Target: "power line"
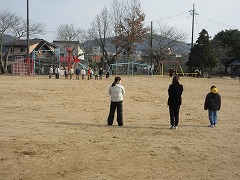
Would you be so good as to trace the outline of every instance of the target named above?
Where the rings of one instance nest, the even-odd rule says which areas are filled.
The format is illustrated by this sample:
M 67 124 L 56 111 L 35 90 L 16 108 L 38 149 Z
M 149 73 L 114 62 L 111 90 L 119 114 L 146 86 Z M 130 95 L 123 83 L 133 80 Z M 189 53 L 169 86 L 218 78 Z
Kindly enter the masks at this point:
M 215 20 L 213 20 L 209 18 L 201 16 L 198 16 L 210 22 L 212 22 L 218 25 L 230 27 L 236 29 L 237 29 L 237 28 L 230 25 L 225 24 L 217 21 Z
M 158 22 L 165 19 L 170 19 L 175 17 L 179 17 L 180 15 L 184 15 L 188 13 L 189 12 L 184 12 L 174 15 L 162 18 L 156 19 L 157 20 L 153 20 L 151 21 Z

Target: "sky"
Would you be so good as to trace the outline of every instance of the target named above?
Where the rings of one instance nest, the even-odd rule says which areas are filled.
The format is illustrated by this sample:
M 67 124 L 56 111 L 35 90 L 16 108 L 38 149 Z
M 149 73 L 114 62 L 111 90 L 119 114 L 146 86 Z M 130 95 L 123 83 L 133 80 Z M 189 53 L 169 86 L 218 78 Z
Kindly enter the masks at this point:
M 146 15 L 145 20 L 145 24 L 150 26 L 152 20 L 153 24 L 153 29 L 158 27 L 160 23 L 166 24 L 170 27 L 174 27 L 180 31 L 184 32 L 187 36 L 185 42 L 190 44 L 192 36 L 192 16 L 189 11 L 193 9 L 193 4 L 194 4 L 196 15 L 195 14 L 194 32 L 193 30 L 194 36 L 193 41 L 196 41 L 202 29 L 206 29 L 212 38 L 219 32 L 223 30 L 236 29 L 240 30 L 240 13 L 239 9 L 240 5 L 240 0 L 229 0 L 227 1 L 213 0 L 144 0 L 139 0 L 143 11 Z M 74 24 L 75 27 L 87 30 L 97 14 L 99 14 L 104 7 L 110 8 L 111 4 L 113 0 L 29 0 L 29 17 L 31 22 L 44 24 L 46 30 L 45 35 L 38 36 L 37 38 L 41 38 L 51 42 L 56 39 L 57 26 L 65 24 Z M 7 10 L 27 20 L 27 0 L 0 0 L 0 12 Z

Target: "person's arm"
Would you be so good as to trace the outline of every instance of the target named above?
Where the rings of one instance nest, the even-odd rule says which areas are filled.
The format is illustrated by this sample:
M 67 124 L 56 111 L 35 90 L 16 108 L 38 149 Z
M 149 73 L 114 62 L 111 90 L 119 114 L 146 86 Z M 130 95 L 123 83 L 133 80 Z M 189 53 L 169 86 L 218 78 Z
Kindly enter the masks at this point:
M 218 112 L 221 108 L 221 96 L 219 94 L 219 105 Z
M 208 108 L 208 94 L 205 99 L 204 108 L 204 110 L 207 110 Z
M 125 89 L 123 85 L 122 88 L 122 94 L 125 95 Z

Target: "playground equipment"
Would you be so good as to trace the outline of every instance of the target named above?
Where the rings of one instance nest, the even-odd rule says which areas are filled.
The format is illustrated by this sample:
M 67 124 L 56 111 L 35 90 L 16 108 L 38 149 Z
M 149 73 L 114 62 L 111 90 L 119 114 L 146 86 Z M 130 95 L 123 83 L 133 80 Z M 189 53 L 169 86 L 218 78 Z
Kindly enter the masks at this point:
M 78 68 L 81 68 L 79 69 L 83 68 L 87 70 L 90 68 L 86 67 L 88 66 L 79 62 L 78 64 Z
M 145 74 L 149 75 L 150 74 L 150 70 L 151 66 L 147 64 L 140 63 L 134 62 L 130 62 L 126 63 L 122 63 L 110 64 L 111 74 L 109 75 L 112 75 L 114 71 L 115 74 L 125 74 L 134 76 L 136 74 Z
M 58 48 L 56 48 L 55 51 L 51 50 L 41 50 L 33 51 L 32 54 L 32 61 L 34 62 L 33 69 L 33 75 L 38 74 L 36 75 L 43 74 L 48 74 L 50 64 L 52 64 L 54 66 L 59 67 L 60 51 L 60 49 Z
M 161 74 L 163 78 L 165 72 L 166 75 L 167 73 L 168 75 L 168 73 L 171 67 L 172 68 L 175 70 L 176 74 L 179 74 L 185 76 L 185 73 L 184 73 L 182 68 L 179 62 L 177 61 L 170 61 L 164 60 L 166 61 L 161 61 L 158 66 L 155 73 L 156 74 L 161 67 Z M 178 72 L 178 67 L 180 70 L 180 72 Z M 167 65 L 170 65 L 170 67 L 167 67 Z
M 34 61 L 29 58 L 30 59 L 25 59 L 21 56 L 16 56 L 14 61 L 11 65 L 11 71 L 13 75 L 28 75 L 32 74 L 33 70 L 33 63 Z
M 68 68 L 69 71 L 72 67 L 73 63 L 79 63 L 80 61 L 77 56 L 73 56 L 73 55 L 72 51 L 73 52 L 72 48 L 67 48 L 67 56 L 61 56 L 60 59 L 60 63 L 66 63 L 66 67 Z

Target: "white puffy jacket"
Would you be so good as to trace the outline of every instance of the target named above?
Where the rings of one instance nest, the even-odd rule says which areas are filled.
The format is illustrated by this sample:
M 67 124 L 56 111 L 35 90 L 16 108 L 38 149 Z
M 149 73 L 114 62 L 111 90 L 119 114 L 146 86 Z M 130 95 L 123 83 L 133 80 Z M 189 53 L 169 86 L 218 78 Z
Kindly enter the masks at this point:
M 118 102 L 123 101 L 123 95 L 125 94 L 125 90 L 123 86 L 120 84 L 116 84 L 115 86 L 111 86 L 109 89 L 109 93 L 111 96 L 111 101 L 114 102 Z

